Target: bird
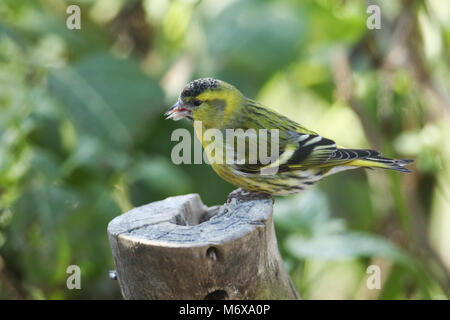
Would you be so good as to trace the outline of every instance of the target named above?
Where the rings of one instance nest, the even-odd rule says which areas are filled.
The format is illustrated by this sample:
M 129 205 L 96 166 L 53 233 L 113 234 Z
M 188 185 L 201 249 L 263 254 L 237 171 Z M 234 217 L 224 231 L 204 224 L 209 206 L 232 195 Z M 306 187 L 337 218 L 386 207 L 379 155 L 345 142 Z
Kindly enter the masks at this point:
M 392 159 L 381 156 L 380 152 L 369 149 L 346 148 L 340 146 L 333 140 L 322 136 L 315 132 L 245 96 L 234 86 L 224 81 L 212 78 L 201 78 L 189 82 L 182 91 L 177 101 L 165 114 L 167 119 L 177 120 L 186 119 L 193 124 L 197 123 L 201 125 L 194 125 L 195 133 L 202 144 L 213 170 L 223 179 L 245 191 L 266 194 L 273 196 L 284 196 L 301 192 L 326 176 L 345 170 L 359 168 L 379 168 L 388 169 L 400 172 L 411 172 L 405 166 L 409 164 L 414 160 L 402 159 Z M 261 143 L 276 144 L 278 151 L 273 156 L 272 160 L 269 164 L 259 161 L 234 161 L 210 161 L 216 159 L 210 144 L 219 143 L 215 141 L 205 141 L 201 135 L 208 129 L 214 129 L 225 134 L 228 129 L 254 130 L 258 136 L 261 129 L 266 130 L 269 134 L 266 139 L 261 139 Z M 236 160 L 238 155 L 235 138 L 230 141 L 222 142 L 223 154 L 228 150 L 233 150 L 232 158 Z M 249 160 L 251 150 L 245 150 L 245 154 L 241 154 L 241 160 Z M 277 141 L 273 142 L 271 133 L 274 129 L 278 134 Z M 263 171 L 271 168 L 275 168 L 270 175 Z

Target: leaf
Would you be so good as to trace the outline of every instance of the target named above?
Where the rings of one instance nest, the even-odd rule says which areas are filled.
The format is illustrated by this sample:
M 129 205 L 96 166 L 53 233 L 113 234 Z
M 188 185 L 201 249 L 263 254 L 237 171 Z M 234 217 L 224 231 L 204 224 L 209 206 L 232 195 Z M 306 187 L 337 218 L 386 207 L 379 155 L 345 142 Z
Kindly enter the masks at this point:
M 274 207 L 274 217 L 276 226 L 284 229 L 291 233 L 293 232 L 312 237 L 321 234 L 327 234 L 345 229 L 344 221 L 340 219 L 330 219 L 330 210 L 326 195 L 318 189 L 311 189 L 291 198 L 283 198 L 276 201 Z
M 363 233 L 355 232 L 349 232 L 347 233 L 342 233 L 319 236 L 320 237 L 307 238 L 299 236 L 293 236 L 288 239 L 286 244 L 289 251 L 298 258 L 305 259 L 316 259 L 335 260 L 350 259 L 364 257 L 383 257 L 399 263 L 406 266 L 410 266 L 415 263 L 397 247 L 388 241 L 380 237 Z
M 130 60 L 120 60 L 108 54 L 102 54 L 86 58 L 72 67 L 51 71 L 49 78 L 49 90 L 62 101 L 73 121 L 77 130 L 81 134 L 94 137 L 112 146 L 127 149 L 133 144 L 135 136 L 148 124 L 154 114 L 158 114 L 163 106 L 163 93 L 156 81 L 142 73 L 137 64 Z
M 297 55 L 305 37 L 305 25 L 301 12 L 294 13 L 292 9 L 280 4 L 257 1 L 246 1 L 244 2 L 236 2 L 228 6 L 208 23 L 207 32 L 208 46 L 218 65 L 222 66 L 222 74 L 218 75 L 229 81 L 245 91 L 253 89 L 250 83 L 261 85 L 268 76 L 294 60 Z M 245 78 L 245 74 L 250 75 Z
M 165 195 L 170 194 L 180 194 L 184 192 L 189 192 L 190 188 L 190 182 L 188 176 L 179 167 L 172 164 L 169 159 L 164 158 L 162 157 L 154 156 L 149 159 L 143 159 L 139 162 L 128 172 L 128 176 L 132 183 L 133 182 L 142 181 L 149 187 L 154 190 L 158 190 L 158 192 Z
M 315 259 L 334 260 L 351 259 L 363 257 L 385 257 L 413 269 L 415 264 L 402 250 L 387 240 L 378 236 L 360 232 L 347 231 L 345 224 L 342 219 L 332 218 L 330 214 L 330 209 L 326 195 L 318 189 L 312 189 L 289 199 L 281 199 L 274 204 L 274 217 L 277 228 L 286 229 L 288 234 L 282 245 L 290 254 L 299 259 Z

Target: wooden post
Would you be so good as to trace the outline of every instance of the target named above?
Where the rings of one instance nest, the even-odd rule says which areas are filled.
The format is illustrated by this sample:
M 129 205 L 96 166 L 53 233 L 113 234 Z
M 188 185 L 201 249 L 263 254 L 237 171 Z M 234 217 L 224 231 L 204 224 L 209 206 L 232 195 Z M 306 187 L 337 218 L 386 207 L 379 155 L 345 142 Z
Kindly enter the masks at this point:
M 265 196 L 242 192 L 233 192 L 225 205 L 207 208 L 196 193 L 173 197 L 136 208 L 112 220 L 108 226 L 108 234 L 117 273 L 117 277 L 124 299 L 299 299 L 298 295 L 293 287 L 278 251 L 272 216 L 273 210 L 273 200 Z

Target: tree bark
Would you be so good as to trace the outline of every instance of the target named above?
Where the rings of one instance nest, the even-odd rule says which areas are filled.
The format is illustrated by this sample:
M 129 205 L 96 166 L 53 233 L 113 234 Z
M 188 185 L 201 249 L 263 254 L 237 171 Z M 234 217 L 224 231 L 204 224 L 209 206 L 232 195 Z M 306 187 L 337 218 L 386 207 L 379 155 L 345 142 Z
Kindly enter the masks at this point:
M 117 277 L 124 299 L 299 299 L 298 295 L 293 287 L 278 251 L 272 216 L 273 210 L 273 200 L 266 196 L 242 192 L 233 192 L 225 205 L 208 208 L 204 205 L 197 194 L 191 194 L 173 197 L 136 208 L 112 220 L 108 226 L 108 235 L 117 272 Z

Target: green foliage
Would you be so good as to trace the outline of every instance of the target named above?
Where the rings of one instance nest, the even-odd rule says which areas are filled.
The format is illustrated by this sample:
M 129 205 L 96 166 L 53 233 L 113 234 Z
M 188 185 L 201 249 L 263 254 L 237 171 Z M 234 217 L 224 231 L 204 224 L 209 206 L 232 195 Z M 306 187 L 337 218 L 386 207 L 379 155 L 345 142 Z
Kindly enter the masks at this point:
M 215 17 L 208 20 L 207 36 L 209 53 L 214 57 L 215 65 L 220 65 L 217 76 L 222 79 L 228 80 L 241 89 L 250 93 L 260 86 L 275 72 L 285 67 L 293 61 L 299 52 L 305 36 L 305 23 L 301 12 L 292 12 L 290 8 L 282 4 L 268 3 L 262 6 L 260 1 L 247 1 L 243 2 L 237 2 L 228 6 Z M 246 78 L 241 77 L 243 68 L 253 76 Z
M 65 25 L 67 1 L 26 1 L 2 0 L 0 8 L 0 298 L 17 299 L 121 298 L 116 283 L 107 278 L 108 270 L 114 268 L 106 233 L 107 222 L 129 208 L 175 195 L 196 192 L 209 205 L 222 204 L 233 187 L 222 180 L 206 165 L 174 165 L 170 159 L 172 130 L 188 124 L 165 121 L 162 115 L 188 80 L 204 76 L 216 77 L 234 84 L 248 96 L 260 100 L 304 125 L 349 147 L 377 147 L 388 156 L 416 159 L 411 176 L 364 170 L 335 174 L 301 195 L 276 200 L 275 219 L 280 249 L 295 285 L 303 298 L 355 298 L 359 299 L 446 298 L 449 293 L 450 168 L 447 160 L 450 156 L 448 113 L 449 64 L 443 53 L 448 53 L 450 27 L 442 12 L 448 12 L 448 3 L 429 0 L 411 5 L 411 20 L 416 26 L 406 40 L 394 38 L 397 19 L 408 6 L 401 1 L 382 2 L 383 29 L 374 31 L 366 29 L 366 3 L 359 1 L 254 1 L 122 0 L 78 1 L 82 14 L 82 30 L 68 30 Z M 337 91 L 343 80 L 337 78 L 336 52 L 347 52 L 352 84 L 350 100 Z M 365 287 L 366 269 L 371 264 L 381 265 L 383 289 L 372 293 Z M 395 59 L 383 65 L 396 43 L 419 60 L 396 65 Z M 72 264 L 79 265 L 82 271 L 81 290 L 68 290 L 66 268 Z M 422 74 L 413 68 L 419 61 Z
M 56 70 L 50 73 L 48 80 L 49 93 L 58 98 L 67 109 L 68 117 L 73 121 L 76 131 L 109 147 L 115 152 L 119 148 L 123 148 L 122 152 L 129 150 L 133 147 L 134 139 L 143 130 L 163 111 L 163 93 L 156 82 L 141 72 L 137 64 L 130 60 L 121 60 L 106 54 L 92 56 L 75 63 L 73 67 Z M 110 155 L 104 154 L 105 158 Z

